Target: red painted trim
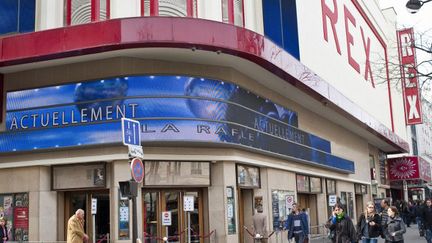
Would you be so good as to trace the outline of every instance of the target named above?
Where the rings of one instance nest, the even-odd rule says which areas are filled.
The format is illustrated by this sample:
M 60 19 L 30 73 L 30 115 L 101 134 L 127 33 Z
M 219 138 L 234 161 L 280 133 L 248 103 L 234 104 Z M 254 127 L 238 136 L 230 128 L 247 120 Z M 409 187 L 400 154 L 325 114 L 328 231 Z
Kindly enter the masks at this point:
M 357 9 L 363 18 L 371 29 L 375 36 L 381 44 L 383 48 L 385 53 L 386 67 L 386 76 L 388 84 L 388 89 L 390 103 L 389 101 L 390 116 L 392 129 L 393 133 L 394 131 L 394 121 L 392 104 L 391 91 L 390 78 L 389 74 L 387 48 L 387 46 L 383 39 L 379 34 L 377 30 L 370 20 L 365 12 L 358 2 L 358 0 L 351 0 L 354 5 Z
M 244 4 L 244 0 L 241 0 L 242 6 L 242 23 L 243 25 L 241 26 L 245 27 L 245 17 Z
M 234 24 L 234 0 L 227 0 L 228 14 L 228 23 L 233 24 Z
M 195 6 L 194 10 L 195 16 L 194 17 L 198 18 L 198 3 L 199 5 L 198 0 L 194 0 L 195 2 Z
M 193 3 L 192 1 L 194 0 L 187 0 L 186 5 L 187 3 L 187 17 L 193 17 Z
M 100 21 L 100 0 L 91 0 L 91 22 Z
M 0 123 L 2 122 L 3 114 L 3 101 L 4 97 L 3 90 L 4 85 L 3 78 L 3 74 L 0 73 Z M 1 44 L 0 46 L 1 48 Z
M 66 0 L 66 25 L 69 26 L 71 25 L 71 21 L 72 9 L 72 5 L 71 1 L 73 0 Z
M 393 106 L 392 103 L 391 84 L 389 77 L 388 79 L 389 75 L 388 64 L 388 60 L 387 49 L 384 49 L 385 55 L 386 69 L 387 83 L 389 102 L 390 113 L 391 123 L 391 131 L 394 132 L 395 132 L 394 123 Z
M 194 18 L 155 17 L 153 18 L 138 18 L 116 19 L 42 31 L 6 37 L 2 38 L 2 50 L 0 58 L 0 67 L 4 67 L 49 60 L 100 53 L 123 49 L 156 47 L 161 48 L 194 48 L 209 51 L 221 51 L 226 54 L 245 59 L 258 65 L 284 80 L 318 101 L 326 103 L 327 107 L 337 112 L 358 126 L 370 132 L 393 147 L 395 152 L 409 152 L 409 145 L 386 127 L 352 102 L 328 83 L 322 79 L 281 48 L 266 38 L 252 31 L 234 25 Z M 340 106 L 336 104 L 351 104 Z
M 144 16 L 145 14 L 145 7 L 144 0 L 140 0 L 140 16 Z
M 159 5 L 158 0 L 150 0 L 150 16 L 159 16 Z
M 110 0 L 106 0 L 106 19 L 109 20 L 110 18 L 110 9 L 111 11 L 110 7 L 110 3 L 111 1 Z

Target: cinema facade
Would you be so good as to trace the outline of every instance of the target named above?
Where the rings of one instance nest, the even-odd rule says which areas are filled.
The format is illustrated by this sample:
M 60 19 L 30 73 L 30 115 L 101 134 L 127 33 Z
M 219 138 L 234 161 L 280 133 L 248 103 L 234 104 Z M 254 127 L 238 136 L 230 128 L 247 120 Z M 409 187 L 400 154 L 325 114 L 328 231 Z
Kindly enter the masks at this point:
M 286 232 L 280 230 L 294 200 L 309 212 L 311 225 L 323 224 L 328 217 L 331 203 L 336 199 L 346 205 L 347 214 L 355 219 L 373 197 L 388 197 L 390 187 L 386 183 L 386 154 L 408 152 L 404 122 L 402 96 L 390 82 L 389 72 L 381 83 L 377 67 L 370 64 L 377 52 L 389 58 L 389 44 L 394 32 L 377 6 L 367 6 L 357 0 L 308 3 L 289 1 L 280 5 L 271 1 L 241 1 L 241 8 L 232 1 L 172 1 L 180 5 L 168 5 L 163 1 L 136 1 L 133 6 L 123 6 L 119 1 L 112 1 L 89 1 L 90 23 L 75 23 L 74 13 L 77 1 L 58 3 L 38 3 L 35 8 L 35 32 L 6 36 L 0 39 L 0 67 L 3 99 L 0 141 L 0 175 L 6 181 L 0 187 L 0 213 L 8 219 L 11 239 L 29 241 L 62 241 L 66 239 L 66 222 L 78 207 L 86 211 L 86 232 L 97 241 L 132 241 L 132 203 L 119 193 L 119 182 L 131 179 L 128 150 L 123 144 L 120 119 L 124 117 L 139 121 L 144 158 L 145 179 L 139 186 L 137 209 L 139 238 L 146 242 L 156 242 L 168 234 L 170 242 L 185 242 L 187 224 L 183 198 L 194 198 L 194 209 L 191 213 L 192 242 L 250 242 L 250 237 L 244 227 L 250 228 L 255 207 L 262 205 L 267 216 L 269 232 L 276 230 L 270 243 L 286 237 Z M 60 10 L 61 20 L 46 19 L 45 11 Z M 171 212 L 171 226 L 163 225 L 162 212 Z M 97 199 L 96 213 L 91 213 L 92 199 Z M 183 5 L 186 18 L 174 15 L 181 10 Z M 298 18 L 287 20 L 293 14 Z M 143 11 L 136 13 L 134 6 Z

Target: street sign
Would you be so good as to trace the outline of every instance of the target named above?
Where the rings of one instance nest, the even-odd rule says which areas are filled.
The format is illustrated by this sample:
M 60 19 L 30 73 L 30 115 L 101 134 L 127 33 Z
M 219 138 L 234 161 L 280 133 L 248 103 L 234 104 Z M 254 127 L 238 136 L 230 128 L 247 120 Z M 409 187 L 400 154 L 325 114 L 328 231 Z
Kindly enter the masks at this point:
M 131 171 L 132 177 L 137 183 L 141 183 L 143 181 L 144 177 L 144 167 L 142 161 L 138 158 L 133 158 L 131 162 Z
M 143 147 L 141 146 L 130 145 L 128 146 L 129 152 L 129 157 L 132 158 L 134 157 L 142 159 L 144 158 Z
M 123 144 L 126 145 L 131 145 L 140 146 L 141 144 L 141 139 L 140 122 L 138 121 L 126 118 L 121 118 L 122 130 L 122 136 Z
M 292 195 L 287 195 L 286 198 L 286 208 L 292 209 L 293 207 L 294 200 L 294 196 Z
M 184 211 L 194 211 L 194 196 L 192 195 L 185 195 L 184 198 Z
M 335 205 L 337 202 L 337 196 L 335 195 L 329 195 L 329 206 L 335 206 Z
M 96 213 L 97 215 L 97 198 L 92 198 L 91 203 L 91 214 L 95 215 Z
M 163 212 L 162 213 L 162 226 L 171 226 L 171 211 L 165 211 Z

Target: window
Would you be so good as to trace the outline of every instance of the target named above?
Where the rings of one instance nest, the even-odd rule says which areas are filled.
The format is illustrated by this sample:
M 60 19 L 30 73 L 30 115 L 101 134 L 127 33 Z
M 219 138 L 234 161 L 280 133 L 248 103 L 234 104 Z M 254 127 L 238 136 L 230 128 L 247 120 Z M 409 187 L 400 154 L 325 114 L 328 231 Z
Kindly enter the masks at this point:
M 326 180 L 326 184 L 327 194 L 330 195 L 335 195 L 336 193 L 336 182 L 335 180 L 327 179 Z
M 28 241 L 29 217 L 29 193 L 19 193 L 17 194 L 4 194 L 0 195 L 0 205 L 3 205 L 0 208 L 0 215 L 6 219 L 9 241 Z
M 141 0 L 141 16 L 162 16 L 183 17 L 197 17 L 197 0 Z
M 21 33 L 30 32 L 34 31 L 35 27 L 35 0 L 0 0 L 0 35 L 4 34 L 15 33 Z
M 297 180 L 297 191 L 300 193 L 304 192 L 309 193 L 320 193 L 322 192 L 321 183 L 321 178 L 317 177 L 313 177 L 302 175 L 298 175 L 296 176 Z
M 239 26 L 243 27 L 244 25 L 244 7 L 243 0 L 222 0 L 222 21 L 225 23 L 236 24 L 234 25 Z
M 65 13 L 66 19 L 66 25 L 74 25 L 81 24 L 103 20 L 110 19 L 110 0 L 66 0 L 66 15 Z

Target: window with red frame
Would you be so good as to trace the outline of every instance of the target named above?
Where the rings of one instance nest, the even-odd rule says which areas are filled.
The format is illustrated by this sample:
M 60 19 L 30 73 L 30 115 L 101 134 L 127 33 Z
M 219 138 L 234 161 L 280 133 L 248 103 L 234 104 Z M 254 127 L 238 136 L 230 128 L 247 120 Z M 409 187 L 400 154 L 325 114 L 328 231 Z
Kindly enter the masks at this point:
M 141 16 L 164 16 L 185 17 L 197 17 L 197 0 L 141 0 Z
M 244 25 L 244 1 L 242 0 L 221 0 L 222 2 L 222 20 L 224 23 L 228 23 L 243 27 Z
M 65 0 L 66 11 L 65 18 L 66 25 L 74 25 L 81 24 L 110 19 L 110 0 Z

